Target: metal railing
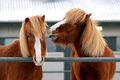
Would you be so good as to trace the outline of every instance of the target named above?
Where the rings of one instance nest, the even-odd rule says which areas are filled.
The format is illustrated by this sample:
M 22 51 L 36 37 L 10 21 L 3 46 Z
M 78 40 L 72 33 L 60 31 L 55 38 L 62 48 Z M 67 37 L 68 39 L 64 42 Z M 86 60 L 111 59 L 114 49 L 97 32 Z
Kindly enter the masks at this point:
M 56 57 L 48 57 L 50 58 L 45 58 L 45 62 L 120 62 L 120 57 L 79 57 L 75 58 L 71 57 L 61 57 L 63 58 L 58 57 L 54 58 Z M 33 62 L 33 61 L 31 57 L 0 57 L 0 62 Z M 65 72 L 70 73 L 70 70 L 67 70 L 63 71 L 42 71 L 45 73 L 67 73 Z M 116 73 L 120 73 L 120 71 L 116 71 Z
M 59 58 L 61 57 L 56 58 L 58 57 L 54 58 L 56 57 L 51 57 L 49 58 L 45 58 L 45 62 L 120 62 L 120 57 L 78 57 L 74 58 L 72 57 L 67 57 Z M 33 61 L 32 58 L 28 57 L 27 58 L 21 57 L 0 57 L 0 62 L 32 62 Z
M 75 57 L 77 58 L 69 57 L 49 57 L 45 58 L 45 62 L 120 62 L 120 56 L 116 56 L 118 57 Z M 30 57 L 0 57 L 0 62 L 33 62 L 32 58 Z M 61 73 L 65 74 L 67 74 L 65 73 L 70 74 L 70 70 L 65 70 L 63 71 L 43 71 L 43 73 L 55 74 L 58 73 L 56 74 L 61 74 Z M 116 71 L 116 74 L 120 74 L 120 71 Z M 66 79 L 65 76 L 64 78 Z M 116 79 L 118 78 L 117 76 Z

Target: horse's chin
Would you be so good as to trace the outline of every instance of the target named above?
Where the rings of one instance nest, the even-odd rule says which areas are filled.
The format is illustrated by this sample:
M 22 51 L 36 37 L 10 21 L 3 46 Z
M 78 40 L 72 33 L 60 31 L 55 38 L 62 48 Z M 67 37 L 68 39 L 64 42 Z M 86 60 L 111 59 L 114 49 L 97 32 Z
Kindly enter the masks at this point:
M 55 42 L 56 45 L 60 45 L 58 46 L 65 48 L 70 45 L 69 43 L 61 42 L 58 41 L 60 40 L 52 40 L 54 44 Z

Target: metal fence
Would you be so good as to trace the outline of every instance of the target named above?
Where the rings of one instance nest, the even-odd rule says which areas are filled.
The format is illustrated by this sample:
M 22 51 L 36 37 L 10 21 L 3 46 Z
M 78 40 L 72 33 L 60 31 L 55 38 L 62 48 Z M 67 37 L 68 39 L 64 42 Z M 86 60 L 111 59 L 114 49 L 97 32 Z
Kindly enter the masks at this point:
M 75 58 L 71 57 L 49 57 L 45 58 L 45 62 L 120 62 L 120 57 L 118 56 L 116 57 L 79 57 Z M 0 62 L 33 62 L 32 58 L 30 57 L 0 57 Z M 64 73 L 65 76 L 66 73 L 70 73 L 70 70 L 65 70 L 63 71 L 43 71 L 43 73 L 48 73 L 52 74 L 53 72 L 53 74 L 60 73 Z M 118 80 L 119 76 L 120 75 L 118 75 L 115 80 Z M 115 72 L 119 74 L 120 72 L 120 71 L 117 71 Z M 66 78 L 63 79 L 66 80 Z
M 67 57 L 59 58 L 61 57 L 56 58 L 58 57 L 54 58 L 55 57 L 51 58 L 53 57 L 49 58 L 45 58 L 45 62 L 120 62 L 120 57 L 83 57 L 77 58 L 79 57 L 76 58 L 71 57 Z M 0 57 L 0 62 L 32 62 L 32 58 L 28 57 L 24 58 L 26 57 Z

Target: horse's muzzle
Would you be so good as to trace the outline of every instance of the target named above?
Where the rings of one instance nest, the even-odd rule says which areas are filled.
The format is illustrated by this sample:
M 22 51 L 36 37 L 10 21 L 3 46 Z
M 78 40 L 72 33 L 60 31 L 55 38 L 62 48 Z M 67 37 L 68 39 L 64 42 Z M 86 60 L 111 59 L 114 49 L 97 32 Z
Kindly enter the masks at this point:
M 44 62 L 44 57 L 41 58 L 43 59 L 39 62 L 38 63 L 35 57 L 33 57 L 33 62 L 34 62 L 36 66 L 42 66 Z

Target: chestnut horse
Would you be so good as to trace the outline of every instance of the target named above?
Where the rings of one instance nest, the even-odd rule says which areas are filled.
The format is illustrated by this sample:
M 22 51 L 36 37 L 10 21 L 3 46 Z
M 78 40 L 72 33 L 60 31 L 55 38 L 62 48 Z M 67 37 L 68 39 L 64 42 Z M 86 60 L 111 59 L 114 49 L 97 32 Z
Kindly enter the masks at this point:
M 46 47 L 45 38 L 46 28 L 45 17 L 44 15 L 42 16 L 36 16 L 28 17 L 22 22 L 22 26 L 20 31 L 20 35 L 19 39 L 16 40 L 11 43 L 11 44 L 3 46 L 0 46 L 0 57 L 32 57 L 34 62 L 26 62 L 0 62 L 0 80 L 41 80 L 42 78 L 42 64 L 43 64 L 46 53 Z
M 74 8 L 70 10 L 66 13 L 66 14 L 63 20 L 57 23 L 51 27 L 50 28 L 48 31 L 50 36 L 51 37 L 53 42 L 59 45 L 59 44 L 64 46 L 70 45 L 72 48 L 72 52 L 71 56 L 74 57 L 114 57 L 114 54 L 113 54 L 111 49 L 108 46 L 100 33 L 101 32 L 97 30 L 97 23 L 90 18 L 91 14 L 88 14 L 84 11 L 78 8 Z M 71 80 L 112 80 L 115 73 L 116 67 L 116 63 L 114 62 L 72 62 L 71 65 Z

